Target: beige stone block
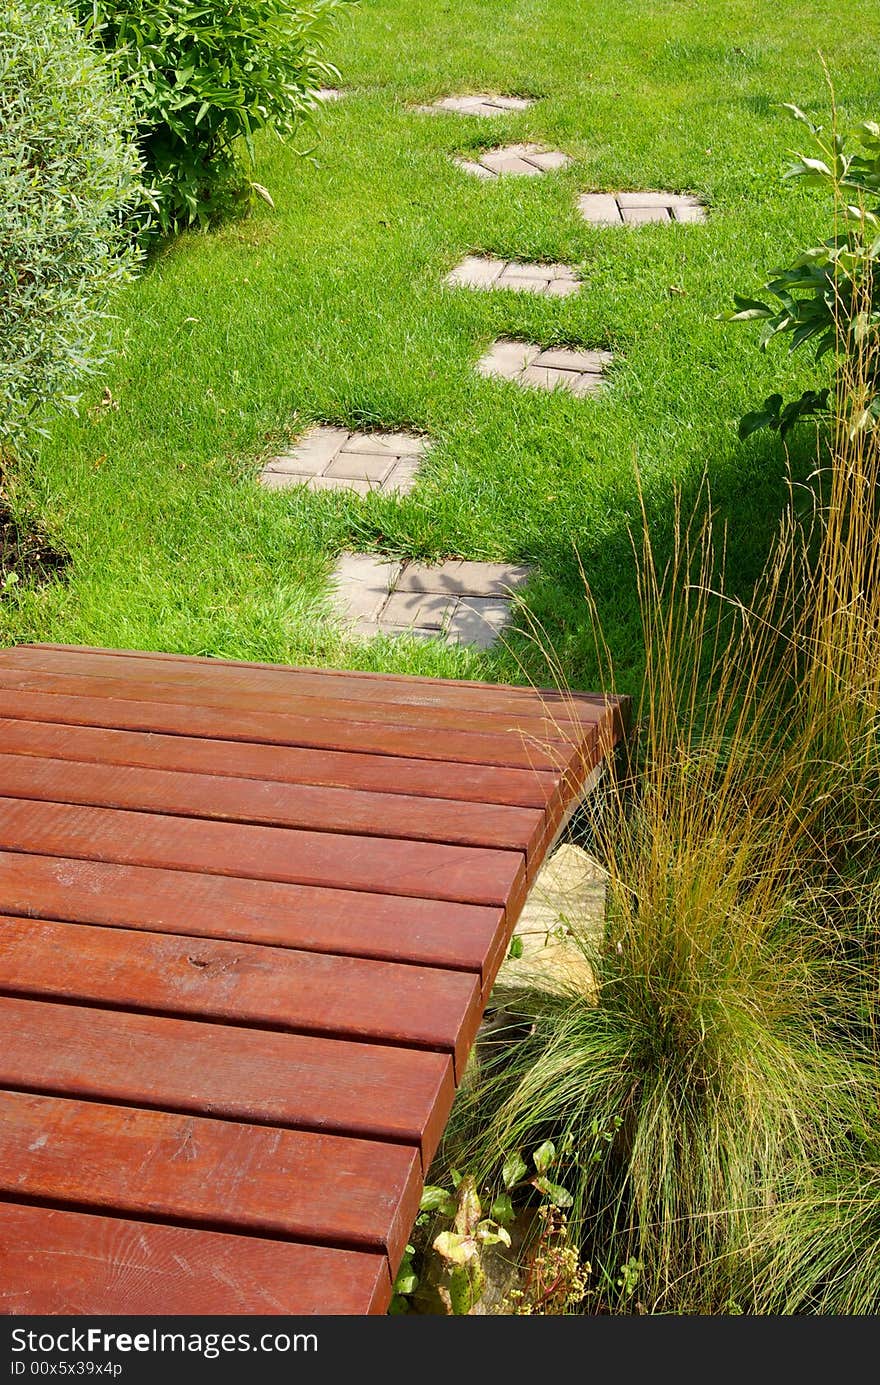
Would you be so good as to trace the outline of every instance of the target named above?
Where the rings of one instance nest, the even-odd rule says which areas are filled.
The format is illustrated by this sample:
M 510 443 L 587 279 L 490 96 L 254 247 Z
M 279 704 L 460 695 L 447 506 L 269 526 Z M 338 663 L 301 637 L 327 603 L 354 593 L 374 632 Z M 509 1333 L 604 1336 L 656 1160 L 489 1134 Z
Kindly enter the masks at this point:
M 454 598 L 449 595 L 441 595 L 415 591 L 395 590 L 389 597 L 381 612 L 380 623 L 403 627 L 416 626 L 441 631 L 445 625 L 454 603 Z
M 622 221 L 620 210 L 616 199 L 613 194 L 603 193 L 589 193 L 581 195 L 578 199 L 578 207 L 583 217 L 592 224 L 604 226 L 620 225 Z
M 447 630 L 447 638 L 450 643 L 467 644 L 486 649 L 494 644 L 502 631 L 509 623 L 511 611 L 511 602 L 497 597 L 468 597 L 461 598 L 455 608 Z
M 386 453 L 374 454 L 342 451 L 326 470 L 325 477 L 371 482 L 377 486 L 384 481 L 392 469 L 395 459 Z
M 528 580 L 530 569 L 523 565 L 454 560 L 436 564 L 409 563 L 404 567 L 397 584 L 398 591 L 441 593 L 464 597 L 488 597 L 501 596 L 521 586 Z
M 653 206 L 651 207 L 622 207 L 622 214 L 624 223 L 632 226 L 648 224 L 668 223 L 671 219 L 668 207 Z

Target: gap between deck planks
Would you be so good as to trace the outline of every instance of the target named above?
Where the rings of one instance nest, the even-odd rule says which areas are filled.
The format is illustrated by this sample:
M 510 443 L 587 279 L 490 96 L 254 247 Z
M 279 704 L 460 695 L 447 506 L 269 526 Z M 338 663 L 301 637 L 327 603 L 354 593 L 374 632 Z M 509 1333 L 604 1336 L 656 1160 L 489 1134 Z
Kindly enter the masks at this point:
M 267 1292 L 283 1312 L 381 1312 L 487 996 L 529 884 L 582 783 L 621 735 L 627 708 L 600 695 L 539 695 L 527 689 L 42 646 L 0 652 L 0 946 L 0 1192 L 0 1306 L 20 1301 L 11 1285 L 27 1255 L 31 1311 L 131 1311 L 166 1264 L 169 1246 L 189 1244 L 218 1268 L 230 1265 L 236 1244 L 257 1265 L 274 1244 L 291 1268 L 314 1276 L 298 1295 L 277 1277 Z M 188 1269 L 165 1286 L 161 1312 L 195 1312 L 225 1302 L 183 1254 Z M 88 1297 L 82 1258 L 72 1249 L 65 1288 L 56 1259 L 33 1251 L 42 1225 L 48 1242 L 98 1247 L 93 1298 Z M 274 1311 L 235 1279 L 227 1311 Z M 114 1295 L 116 1247 L 135 1239 L 135 1266 Z M 350 1278 L 346 1310 L 328 1283 L 332 1266 Z

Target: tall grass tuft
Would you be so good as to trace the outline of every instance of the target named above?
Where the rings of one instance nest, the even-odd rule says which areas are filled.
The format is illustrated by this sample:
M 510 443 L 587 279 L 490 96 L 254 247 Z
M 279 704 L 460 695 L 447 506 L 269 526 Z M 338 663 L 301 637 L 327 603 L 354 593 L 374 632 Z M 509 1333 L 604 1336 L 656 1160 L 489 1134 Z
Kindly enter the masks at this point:
M 649 1311 L 720 1311 L 730 1302 L 732 1271 L 791 1177 L 829 1159 L 859 1085 L 844 1040 L 828 1040 L 826 1015 L 840 1004 L 834 966 L 814 920 L 795 863 L 810 845 L 817 812 L 806 775 L 798 775 L 790 795 L 790 763 L 804 755 L 784 702 L 788 672 L 778 659 L 779 621 L 804 570 L 791 526 L 766 574 L 760 606 L 751 611 L 719 604 L 714 595 L 715 544 L 709 517 L 693 528 L 678 520 L 679 541 L 667 570 L 659 572 L 646 530 L 639 569 L 647 670 L 632 763 L 593 825 L 596 848 L 608 872 L 606 934 L 598 950 L 582 937 L 597 985 L 586 992 L 522 992 L 505 998 L 505 1008 L 527 1020 L 531 1034 L 484 1063 L 470 1094 L 485 1123 L 466 1153 L 486 1172 L 502 1153 L 554 1136 L 571 1145 L 572 1225 L 613 1296 L 620 1265 L 638 1265 L 637 1300 Z M 615 1132 L 603 1159 L 593 1160 L 596 1127 Z
M 655 1312 L 876 1312 L 880 1304 L 880 1046 L 877 1042 L 877 919 L 880 896 L 880 652 L 880 434 L 859 406 L 877 382 L 880 323 L 874 321 L 870 275 L 861 264 L 853 279 L 867 295 L 864 311 L 853 311 L 851 292 L 839 319 L 837 394 L 828 458 L 817 467 L 813 508 L 804 520 L 792 496 L 766 569 L 748 608 L 723 598 L 723 544 L 714 533 L 707 496 L 701 521 L 677 515 L 675 553 L 661 571 L 645 524 L 637 558 L 646 668 L 630 764 L 592 823 L 596 851 L 607 870 L 607 913 L 601 946 L 579 939 L 592 964 L 595 987 L 553 992 L 525 988 L 503 998 L 523 1037 L 483 1058 L 469 1089 L 454 1153 L 490 1177 L 502 1155 L 552 1136 L 571 1146 L 572 1227 L 600 1275 L 606 1306 Z M 852 191 L 840 185 L 835 194 L 841 216 L 852 222 Z M 610 1132 L 597 1160 L 596 1130 Z

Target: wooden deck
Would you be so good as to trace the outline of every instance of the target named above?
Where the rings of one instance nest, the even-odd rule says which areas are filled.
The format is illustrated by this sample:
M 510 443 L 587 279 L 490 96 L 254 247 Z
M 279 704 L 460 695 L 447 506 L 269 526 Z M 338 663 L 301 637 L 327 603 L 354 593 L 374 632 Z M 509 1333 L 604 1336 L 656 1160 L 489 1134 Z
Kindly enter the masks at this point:
M 488 995 L 530 883 L 586 780 L 622 733 L 623 705 L 595 695 L 568 696 L 490 685 L 48 646 L 23 646 L 0 652 L 0 1309 L 4 1313 L 292 1314 L 384 1312 L 421 1192 Z

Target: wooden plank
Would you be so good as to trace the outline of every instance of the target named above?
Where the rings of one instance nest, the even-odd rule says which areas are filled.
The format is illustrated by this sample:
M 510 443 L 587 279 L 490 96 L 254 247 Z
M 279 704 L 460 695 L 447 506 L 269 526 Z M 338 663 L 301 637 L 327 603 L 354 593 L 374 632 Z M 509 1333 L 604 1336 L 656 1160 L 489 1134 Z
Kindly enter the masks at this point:
M 0 1191 L 13 1199 L 49 1201 L 63 1210 L 93 1208 L 227 1231 L 243 1228 L 261 1234 L 348 1248 L 386 1251 L 393 1264 L 398 1263 L 418 1208 L 421 1181 L 415 1148 L 361 1140 L 15 1092 L 0 1092 Z
M 436 1148 L 454 1096 L 451 1060 L 447 1054 L 210 1023 L 0 996 L 0 1086 L 169 1110 L 196 1115 L 221 1115 L 229 1119 L 404 1143 L 421 1150 L 425 1169 Z
M 473 713 L 479 718 L 491 712 L 547 717 L 552 721 L 593 721 L 608 704 L 619 700 L 602 695 L 556 688 L 552 689 L 386 673 L 301 667 L 154 652 L 39 644 L 0 650 L 0 662 L 9 666 L 29 666 L 38 658 L 45 670 L 79 667 L 98 676 L 119 677 L 128 672 L 135 678 L 145 678 L 144 664 L 155 665 L 161 679 L 189 678 L 202 671 L 217 686 L 284 690 L 294 682 L 302 695 L 386 702 L 416 707 L 453 709 Z M 102 676 L 102 661 L 107 667 Z
M 7 689 L 167 703 L 186 707 L 213 708 L 245 713 L 321 718 L 364 728 L 390 725 L 418 730 L 422 735 L 444 732 L 463 737 L 503 736 L 543 745 L 575 746 L 600 718 L 592 705 L 585 721 L 570 722 L 530 713 L 485 713 L 478 719 L 457 709 L 428 707 L 384 701 L 380 692 L 370 700 L 323 696 L 319 699 L 301 694 L 295 680 L 287 691 L 267 691 L 246 686 L 224 687 L 206 675 L 168 679 L 151 670 L 150 677 L 107 677 L 88 672 L 44 672 L 28 663 L 17 666 L 4 665 L 0 650 L 0 685 Z
M 398 1044 L 450 1053 L 460 1074 L 480 1020 L 478 975 L 466 973 L 230 942 L 200 941 L 178 936 L 0 916 L 0 990 L 8 994 L 84 1001 L 155 1014 L 185 1016 L 386 1044 Z
M 503 906 L 525 873 L 524 856 L 519 852 L 225 823 L 108 809 L 0 798 L 0 847 L 11 850 L 285 882 L 433 898 L 468 903 Z
M 152 1316 L 205 1315 L 297 1315 L 384 1314 L 390 1301 L 391 1289 L 387 1258 L 382 1252 L 352 1251 L 244 1235 L 234 1235 L 0 1201 L 0 1313 L 10 1315 L 123 1315 Z
M 503 909 L 371 893 L 366 893 L 65 858 L 48 857 L 0 850 L 0 913 L 169 933 L 194 938 L 227 938 L 235 941 L 480 972 L 506 932 Z
M 539 810 L 488 804 L 472 804 L 408 795 L 375 794 L 354 790 L 238 779 L 226 776 L 83 763 L 0 753 L 0 796 L 143 811 L 222 821 L 451 844 L 516 849 L 528 855 L 545 831 L 545 814 Z
M 554 799 L 559 777 L 550 772 L 395 757 L 191 737 L 58 724 L 39 721 L 6 719 L 0 722 L 0 751 L 99 764 L 176 770 L 285 783 L 353 789 L 386 794 L 398 794 L 543 809 Z
M 437 761 L 559 772 L 576 752 L 572 748 L 507 733 L 481 733 L 442 729 L 427 734 L 425 728 L 389 723 L 368 723 L 315 716 L 271 714 L 198 704 L 180 705 L 170 702 L 129 700 L 97 695 L 68 695 L 29 688 L 27 677 L 21 678 L 22 689 L 9 685 L 16 680 L 8 675 L 0 679 L 0 717 L 248 742 L 372 754 Z

